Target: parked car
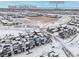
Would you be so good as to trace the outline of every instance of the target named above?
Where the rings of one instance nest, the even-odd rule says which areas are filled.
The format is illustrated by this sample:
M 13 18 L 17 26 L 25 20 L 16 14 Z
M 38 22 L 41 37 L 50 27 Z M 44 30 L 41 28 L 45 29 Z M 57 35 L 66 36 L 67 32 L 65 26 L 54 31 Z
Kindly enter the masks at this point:
M 12 56 L 12 52 L 10 44 L 1 44 L 0 47 L 1 48 L 0 51 L 0 56 L 3 57 Z

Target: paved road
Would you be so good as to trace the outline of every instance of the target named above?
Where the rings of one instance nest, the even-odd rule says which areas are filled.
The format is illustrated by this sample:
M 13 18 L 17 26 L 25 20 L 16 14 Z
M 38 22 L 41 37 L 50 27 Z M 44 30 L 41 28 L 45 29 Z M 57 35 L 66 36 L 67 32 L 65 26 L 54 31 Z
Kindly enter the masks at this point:
M 74 56 L 65 46 L 58 38 L 54 37 L 55 40 L 61 44 L 62 48 L 62 49 L 68 58 L 69 57 L 74 57 Z
M 78 35 L 79 34 L 75 35 L 69 42 L 66 43 L 69 43 L 73 41 Z

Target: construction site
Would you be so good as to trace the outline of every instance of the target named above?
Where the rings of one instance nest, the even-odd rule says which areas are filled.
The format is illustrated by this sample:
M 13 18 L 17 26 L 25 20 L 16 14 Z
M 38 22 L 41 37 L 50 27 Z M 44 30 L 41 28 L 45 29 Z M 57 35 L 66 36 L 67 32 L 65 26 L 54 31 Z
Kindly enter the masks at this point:
M 78 14 L 79 9 L 42 9 L 35 7 L 37 6 L 32 6 L 29 8 L 28 6 L 24 6 L 23 8 L 23 6 L 16 8 L 16 6 L 10 6 L 7 8 L 0 8 L 0 57 L 79 57 L 79 12 Z M 56 3 L 55 1 L 54 3 Z M 26 7 L 28 8 L 25 8 Z

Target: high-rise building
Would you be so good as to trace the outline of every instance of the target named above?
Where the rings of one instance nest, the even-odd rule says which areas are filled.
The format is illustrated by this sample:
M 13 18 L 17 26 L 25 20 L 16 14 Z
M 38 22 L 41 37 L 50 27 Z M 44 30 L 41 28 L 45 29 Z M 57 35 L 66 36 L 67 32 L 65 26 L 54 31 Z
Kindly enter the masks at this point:
M 15 9 L 33 9 L 37 8 L 37 6 L 29 5 L 18 5 L 14 6 L 8 6 L 8 8 Z

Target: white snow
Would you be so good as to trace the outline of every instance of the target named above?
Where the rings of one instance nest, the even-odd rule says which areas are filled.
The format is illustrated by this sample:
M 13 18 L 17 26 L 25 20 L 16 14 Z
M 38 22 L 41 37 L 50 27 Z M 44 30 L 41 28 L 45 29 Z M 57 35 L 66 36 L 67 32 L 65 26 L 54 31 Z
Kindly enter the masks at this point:
M 32 53 L 28 55 L 26 55 L 27 52 L 21 53 L 21 54 L 17 54 L 12 56 L 12 57 L 38 57 L 42 55 L 45 55 L 45 57 L 47 57 L 47 55 L 49 52 L 54 51 L 57 52 L 59 54 L 59 57 L 66 57 L 66 55 L 62 49 L 62 44 L 70 51 L 72 52 L 72 54 L 74 54 L 75 56 L 79 56 L 79 33 L 77 33 L 78 35 L 74 40 L 72 40 L 71 42 L 69 42 L 75 35 L 71 36 L 70 38 L 65 39 L 64 40 L 60 38 L 58 35 L 58 32 L 55 33 L 54 34 L 52 34 L 52 40 L 53 42 L 52 43 L 49 43 L 44 45 L 41 45 L 41 46 L 37 46 L 36 47 L 30 50 Z M 4 37 L 7 34 L 8 35 L 12 34 L 12 35 L 17 36 L 18 35 L 18 33 L 25 33 L 26 30 L 29 33 L 32 31 L 36 30 L 38 33 L 40 30 L 34 27 L 32 28 L 28 28 L 28 27 L 22 27 L 22 28 L 7 27 L 7 26 L 4 26 L 3 27 L 2 26 L 0 27 L 0 37 Z M 27 20 L 27 25 L 29 25 L 31 27 L 31 26 L 40 26 L 40 28 L 43 28 L 44 27 L 44 28 L 47 28 L 48 26 L 51 26 L 51 28 L 54 27 L 58 26 L 59 24 L 65 24 L 63 25 L 64 26 L 66 25 L 66 23 L 71 20 L 71 17 L 69 15 L 62 15 L 62 17 L 58 21 L 53 24 L 43 24 L 39 21 L 38 22 L 32 22 L 32 24 L 31 23 L 28 23 L 32 21 L 30 19 L 26 19 Z M 15 21 L 17 20 L 18 23 L 18 20 L 19 20 L 19 22 L 24 22 L 24 24 L 23 25 L 26 25 L 25 23 L 25 21 L 22 21 L 22 19 L 18 19 L 18 18 Z M 55 36 L 60 42 L 56 41 L 53 36 Z M 78 31 L 79 31 L 79 28 L 75 27 L 75 28 L 77 28 Z M 55 46 L 55 48 L 52 48 L 52 46 Z M 68 25 L 69 27 L 73 27 L 73 26 L 70 26 Z M 25 20 L 24 18 L 23 20 Z M 51 15 L 51 14 L 48 14 Z M 68 42 L 69 42 L 69 43 Z M 61 44 L 62 43 L 62 44 Z

